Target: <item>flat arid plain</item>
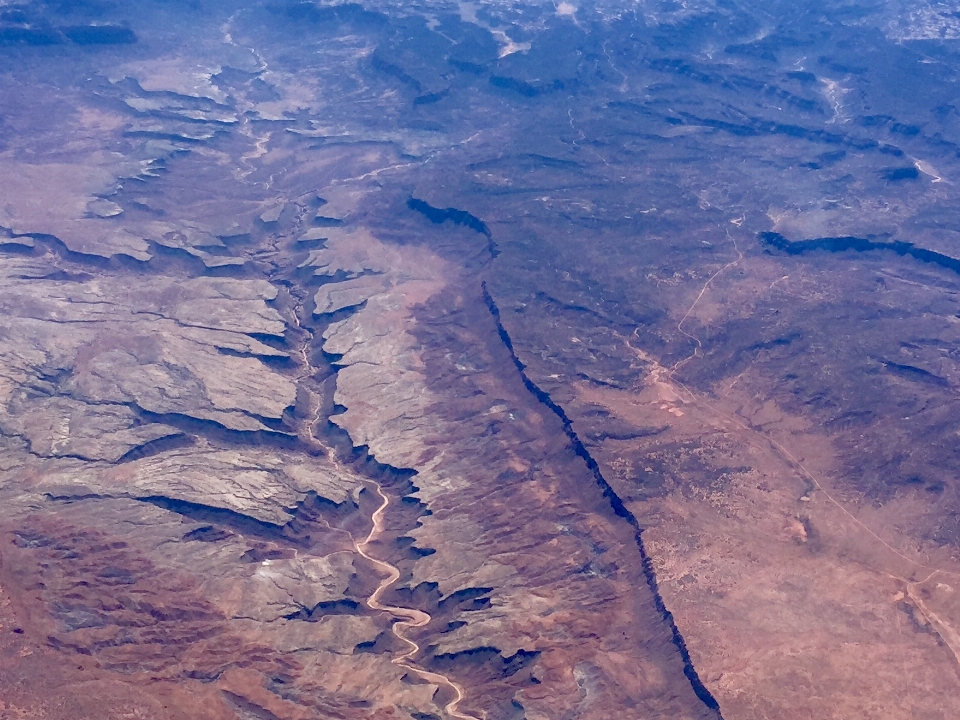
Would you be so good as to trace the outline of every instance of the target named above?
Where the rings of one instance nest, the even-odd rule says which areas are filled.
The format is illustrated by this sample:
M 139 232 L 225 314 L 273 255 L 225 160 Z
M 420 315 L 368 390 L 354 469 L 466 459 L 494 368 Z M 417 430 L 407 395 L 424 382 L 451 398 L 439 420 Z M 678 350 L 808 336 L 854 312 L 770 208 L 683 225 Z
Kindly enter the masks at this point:
M 597 0 L 593 2 L 205 0 L 0 1 L 0 719 L 203 720 L 651 720 L 956 720 L 960 709 L 960 5 L 919 0 Z

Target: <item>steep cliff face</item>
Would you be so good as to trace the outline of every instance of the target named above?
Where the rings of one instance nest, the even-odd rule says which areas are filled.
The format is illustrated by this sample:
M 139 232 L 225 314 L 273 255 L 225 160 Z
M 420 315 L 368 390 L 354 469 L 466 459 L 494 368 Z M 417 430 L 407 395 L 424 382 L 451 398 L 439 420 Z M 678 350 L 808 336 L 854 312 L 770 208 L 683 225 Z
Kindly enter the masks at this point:
M 749 6 L 734 13 L 712 3 L 559 5 L 234 3 L 35 4 L 0 7 L 0 172 L 0 716 L 63 718 L 569 718 L 958 717 L 956 415 L 956 274 L 952 18 L 935 9 Z

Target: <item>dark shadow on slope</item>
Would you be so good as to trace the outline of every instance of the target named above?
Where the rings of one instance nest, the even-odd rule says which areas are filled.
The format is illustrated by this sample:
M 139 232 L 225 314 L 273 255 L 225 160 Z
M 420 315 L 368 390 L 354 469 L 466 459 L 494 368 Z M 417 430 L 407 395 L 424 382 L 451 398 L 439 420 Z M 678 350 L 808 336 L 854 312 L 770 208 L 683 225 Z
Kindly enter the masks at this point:
M 851 236 L 829 237 L 792 241 L 775 232 L 764 232 L 759 234 L 760 240 L 765 244 L 792 255 L 799 255 L 820 250 L 835 253 L 850 251 L 860 252 L 877 251 L 891 251 L 902 257 L 910 257 L 921 262 L 937 265 L 960 275 L 960 259 L 956 258 L 903 241 L 879 241 Z
M 450 221 L 457 225 L 465 226 L 485 236 L 488 241 L 488 250 L 492 258 L 496 258 L 500 252 L 499 248 L 492 238 L 492 234 L 487 225 L 480 219 L 465 210 L 454 208 L 437 208 L 423 200 L 411 197 L 407 202 L 408 208 L 422 214 L 434 224 L 440 224 L 446 221 Z

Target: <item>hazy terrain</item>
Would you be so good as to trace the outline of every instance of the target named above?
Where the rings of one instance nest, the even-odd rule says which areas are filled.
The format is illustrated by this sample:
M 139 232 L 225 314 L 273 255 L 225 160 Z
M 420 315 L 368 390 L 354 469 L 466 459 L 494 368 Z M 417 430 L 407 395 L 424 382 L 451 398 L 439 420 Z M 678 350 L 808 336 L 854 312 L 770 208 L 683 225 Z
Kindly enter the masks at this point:
M 898 1 L 368 2 L 334 4 L 280 0 L 0 2 L 0 718 L 429 719 L 548 720 L 650 718 L 953 720 L 960 713 L 960 4 Z

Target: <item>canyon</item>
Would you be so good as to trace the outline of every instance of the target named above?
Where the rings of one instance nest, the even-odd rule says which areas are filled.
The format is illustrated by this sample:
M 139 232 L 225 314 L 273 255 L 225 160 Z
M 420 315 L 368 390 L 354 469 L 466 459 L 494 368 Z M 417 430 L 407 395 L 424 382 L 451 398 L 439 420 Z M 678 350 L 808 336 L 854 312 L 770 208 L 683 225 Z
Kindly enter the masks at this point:
M 0 718 L 103 718 L 552 720 L 562 718 L 952 718 L 960 715 L 960 492 L 955 401 L 960 283 L 956 209 L 960 127 L 952 93 L 959 65 L 951 16 L 925 3 L 636 3 L 287 2 L 30 2 L 0 3 L 0 467 Z

